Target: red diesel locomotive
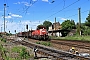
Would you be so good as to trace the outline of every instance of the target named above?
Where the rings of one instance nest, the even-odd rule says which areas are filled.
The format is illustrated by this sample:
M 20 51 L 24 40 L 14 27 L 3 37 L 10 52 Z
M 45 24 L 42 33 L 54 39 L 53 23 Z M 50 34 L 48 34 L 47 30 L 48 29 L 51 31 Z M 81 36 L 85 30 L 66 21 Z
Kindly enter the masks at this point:
M 22 32 L 17 34 L 17 36 L 24 37 L 28 37 L 41 40 L 41 39 L 44 40 L 48 40 L 49 38 L 48 33 L 45 27 L 39 26 L 41 27 L 39 27 L 35 30 L 30 31 L 26 32 Z
M 44 27 L 39 29 L 38 29 L 32 32 L 32 38 L 38 39 L 42 39 L 47 40 L 49 38 L 48 35 L 47 31 Z

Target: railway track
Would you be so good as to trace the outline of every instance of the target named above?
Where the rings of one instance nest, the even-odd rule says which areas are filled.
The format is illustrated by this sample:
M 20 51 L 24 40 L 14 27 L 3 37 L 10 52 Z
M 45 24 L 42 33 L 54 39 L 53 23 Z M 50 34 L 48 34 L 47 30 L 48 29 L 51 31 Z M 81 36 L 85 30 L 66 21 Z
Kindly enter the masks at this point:
M 84 57 L 70 53 L 65 51 L 54 49 L 55 48 L 48 47 L 41 45 L 36 44 L 25 40 L 21 40 L 23 41 L 18 41 L 18 43 L 19 43 L 26 46 L 31 48 L 34 49 L 34 47 L 37 47 L 38 51 L 36 52 L 47 56 L 53 56 L 51 57 L 56 58 L 56 60 L 90 60 L 90 58 Z
M 64 45 L 71 46 L 79 48 L 86 49 L 90 50 L 90 45 L 86 45 L 86 42 L 85 44 L 81 43 L 76 43 L 78 42 L 74 43 L 73 41 L 70 42 L 66 41 L 68 42 L 64 41 L 58 41 L 58 42 L 55 40 L 51 40 L 50 42 L 52 43 Z
M 58 41 L 60 40 L 51 40 L 49 41 L 45 41 L 48 42 L 55 43 L 56 44 L 69 46 L 74 47 L 85 49 L 86 49 L 90 50 L 90 43 L 89 42 L 79 41 L 74 41 L 76 40 L 72 41 L 69 40 L 69 41 L 64 40 L 66 41 L 62 40 Z M 37 41 L 39 41 L 38 39 Z M 30 38 L 30 40 L 31 40 L 31 39 Z M 34 40 L 34 39 L 33 38 L 33 40 Z M 79 42 L 80 42 L 80 43 L 79 44 Z
M 16 43 L 19 42 L 18 43 L 31 48 L 32 48 L 33 50 L 36 45 L 38 49 L 37 53 L 44 55 L 48 57 L 48 56 L 52 56 L 53 58 L 57 58 L 54 60 L 90 60 L 90 58 L 86 57 L 84 57 L 70 53 L 65 51 L 59 50 L 49 47 L 48 47 L 41 45 L 36 44 L 29 41 L 24 40 L 20 38 L 19 37 L 20 40 L 15 39 L 18 41 L 15 41 Z M 55 43 L 59 43 L 60 45 L 60 43 L 61 42 L 52 42 Z M 65 43 L 61 43 L 61 44 L 67 44 Z M 70 46 L 69 44 L 68 46 Z
M 85 45 L 88 44 L 85 42 L 85 43 L 83 42 L 82 43 L 78 43 L 76 41 L 70 41 L 69 43 L 68 41 L 62 41 L 62 40 L 61 41 L 57 41 L 57 40 L 52 40 L 48 42 L 55 43 L 56 44 L 66 45 L 66 46 L 73 46 L 73 47 L 82 48 L 82 49 L 87 49 L 90 50 L 90 45 Z M 13 37 L 10 38 L 7 38 L 13 40 Z M 76 42 L 75 44 L 74 42 Z M 15 38 L 15 37 L 14 37 Z M 84 44 L 83 43 L 84 43 Z

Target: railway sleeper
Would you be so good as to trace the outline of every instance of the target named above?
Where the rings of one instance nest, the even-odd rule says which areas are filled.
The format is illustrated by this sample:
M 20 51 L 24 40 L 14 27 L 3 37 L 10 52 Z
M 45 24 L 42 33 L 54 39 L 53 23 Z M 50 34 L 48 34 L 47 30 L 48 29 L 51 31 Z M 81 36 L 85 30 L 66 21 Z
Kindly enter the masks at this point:
M 53 58 L 57 58 L 59 60 L 64 59 L 62 60 L 67 60 L 69 58 L 65 58 L 67 57 L 61 55 L 57 53 L 53 53 L 49 51 L 41 50 L 39 51 L 44 53 L 42 54 L 44 55 L 53 56 Z M 70 57 L 70 59 L 71 59 L 71 58 Z
M 77 59 L 78 58 L 78 59 L 82 59 L 82 60 L 85 59 L 85 60 L 90 60 L 90 58 L 81 57 L 82 56 L 74 55 L 74 54 L 68 52 L 62 51 L 61 50 L 57 50 L 49 47 L 43 46 L 42 45 L 35 44 L 35 46 L 37 46 L 38 49 L 42 49 L 47 51 L 47 50 L 52 52 L 53 51 L 55 53 L 61 54 L 62 56 L 65 56 L 65 57 L 72 57 L 72 58 L 76 58 Z M 47 53 L 50 55 L 48 52 L 44 52 L 46 54 Z M 34 45 L 33 43 L 29 43 L 30 44 Z M 53 55 L 51 54 L 51 56 Z M 28 43 L 28 42 L 27 42 Z M 43 52 L 43 51 L 42 51 Z

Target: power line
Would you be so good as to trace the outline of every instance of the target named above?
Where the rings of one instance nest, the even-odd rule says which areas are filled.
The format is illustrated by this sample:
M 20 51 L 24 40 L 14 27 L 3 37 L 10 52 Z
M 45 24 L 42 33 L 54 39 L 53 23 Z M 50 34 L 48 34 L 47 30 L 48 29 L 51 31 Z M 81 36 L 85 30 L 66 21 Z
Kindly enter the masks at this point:
M 65 0 L 62 1 L 64 1 L 64 4 L 63 9 L 65 6 Z
M 77 12 L 76 14 L 66 17 L 67 18 L 72 17 L 78 15 Z M 84 13 L 90 10 L 86 10 L 80 13 Z M 79 5 L 82 5 L 86 3 L 86 2 L 83 3 Z M 88 0 L 88 1 L 89 1 L 90 0 Z M 75 10 L 76 10 L 76 9 L 75 8 Z
M 64 2 L 63 7 L 64 8 L 66 0 L 62 0 L 64 1 L 61 1 L 56 5 L 47 12 L 45 13 L 49 13 L 49 11 L 50 11 L 54 12 L 52 10 L 54 9 L 61 4 L 63 3 L 61 2 Z
M 65 7 L 61 10 L 60 10 L 48 17 L 49 18 L 54 15 L 58 13 L 71 6 L 79 1 L 80 0 L 78 0 L 74 2 L 66 7 Z
M 35 1 L 31 0 L 29 1 L 29 5 L 32 5 L 25 8 L 27 9 L 24 10 L 25 14 L 26 14 L 28 9 L 39 0 Z
M 35 4 L 38 0 L 36 1 L 31 0 L 29 1 L 29 5 L 31 5 L 31 6 L 28 6 L 29 7 L 25 6 L 25 8 L 24 8 L 23 12 L 21 14 L 23 13 L 24 15 L 23 16 L 26 17 L 26 14 L 28 10 L 32 5 Z M 25 13 L 25 14 L 24 13 Z
M 56 5 L 52 8 L 51 7 L 50 12 L 52 10 L 62 3 L 63 1 L 61 1 L 61 2 Z M 66 1 L 64 0 L 64 1 L 64 2 Z M 65 3 L 63 4 L 65 5 Z
M 60 2 L 59 3 L 49 10 L 50 11 L 51 11 L 61 4 L 63 3 L 61 2 L 64 2 L 63 9 L 65 5 L 65 0 L 64 0 Z M 47 13 L 48 13 L 48 12 L 47 11 Z
M 67 17 L 66 18 L 72 17 L 77 15 L 79 14 L 75 14 Z M 86 10 L 80 13 L 84 13 L 90 10 Z

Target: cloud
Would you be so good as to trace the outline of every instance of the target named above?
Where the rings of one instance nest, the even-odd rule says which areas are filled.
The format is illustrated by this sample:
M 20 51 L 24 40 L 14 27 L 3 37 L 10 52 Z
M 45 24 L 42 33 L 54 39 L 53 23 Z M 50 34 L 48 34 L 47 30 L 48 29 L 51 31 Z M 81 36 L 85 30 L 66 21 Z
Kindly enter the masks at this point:
M 26 6 L 30 6 L 33 5 L 27 2 L 20 2 Z
M 21 2 L 16 2 L 18 3 L 13 3 L 16 4 L 21 4 Z
M 43 0 L 41 1 L 48 2 L 48 0 L 47 0 Z
M 11 18 L 15 17 L 18 18 L 22 18 L 22 16 L 17 14 L 14 14 L 10 12 L 9 14 L 9 18 L 11 15 Z
M 4 17 L 7 19 L 9 19 L 14 17 L 18 18 L 22 18 L 22 16 L 21 15 L 9 13 L 9 15 Z M 2 17 L 3 19 L 3 16 Z
M 47 2 L 47 3 L 51 4 L 55 1 L 51 2 L 48 0 L 42 0 L 43 2 Z
M 9 19 L 13 17 L 10 16 L 6 16 L 5 18 Z
M 61 20 L 68 20 L 66 18 L 60 17 L 56 17 L 59 18 Z
M 12 17 L 15 17 L 22 18 L 22 16 L 15 14 L 11 14 Z
M 22 4 L 26 6 L 30 6 L 33 5 L 27 2 L 23 1 L 23 2 L 12 3 L 15 4 Z M 38 0 L 34 0 L 32 1 L 36 1 Z
M 41 20 L 34 20 L 36 21 L 28 20 L 23 20 L 17 21 L 19 22 L 13 21 L 13 22 L 9 20 L 4 21 L 6 22 L 5 26 L 6 24 L 5 29 L 5 31 L 8 32 L 10 31 L 12 33 L 16 33 L 14 31 L 16 30 L 17 33 L 23 31 L 27 31 L 26 26 L 28 23 L 28 30 L 32 30 L 31 29 L 35 30 L 38 25 L 44 22 Z M 4 31 L 4 28 L 3 27 L 4 27 L 3 23 L 3 19 L 0 19 L 0 27 L 2 26 L 2 31 Z M 1 31 L 1 28 L 0 29 Z
M 10 16 L 5 16 L 6 20 L 7 19 L 13 18 Z M 3 16 L 0 18 L 5 18 Z
M 65 18 L 61 18 L 61 20 L 68 20 Z
M 38 1 L 36 0 L 31 0 L 34 1 Z

